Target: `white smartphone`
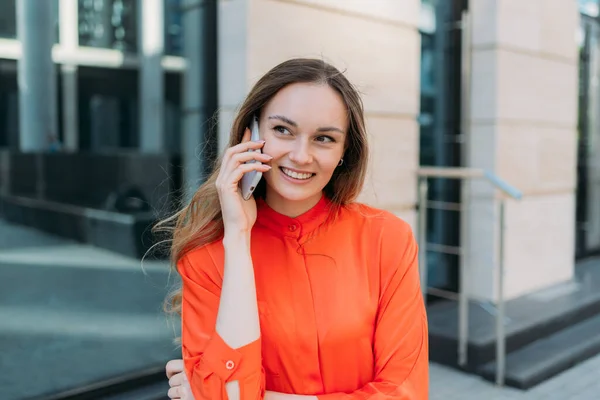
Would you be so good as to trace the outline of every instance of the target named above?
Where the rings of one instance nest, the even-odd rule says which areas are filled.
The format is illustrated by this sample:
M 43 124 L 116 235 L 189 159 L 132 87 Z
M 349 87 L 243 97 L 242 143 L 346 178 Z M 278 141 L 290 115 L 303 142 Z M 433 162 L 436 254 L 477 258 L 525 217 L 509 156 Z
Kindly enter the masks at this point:
M 249 200 L 251 196 L 259 182 L 262 177 L 262 172 L 258 171 L 250 171 L 252 172 L 245 173 L 240 182 L 242 196 L 245 200 Z M 256 116 L 254 116 L 252 121 L 251 128 L 251 141 L 256 141 L 260 140 L 260 137 L 258 124 L 258 120 Z M 251 160 L 246 163 L 260 163 L 259 161 L 255 160 Z M 248 150 L 251 151 L 261 152 L 260 148 L 255 150 Z

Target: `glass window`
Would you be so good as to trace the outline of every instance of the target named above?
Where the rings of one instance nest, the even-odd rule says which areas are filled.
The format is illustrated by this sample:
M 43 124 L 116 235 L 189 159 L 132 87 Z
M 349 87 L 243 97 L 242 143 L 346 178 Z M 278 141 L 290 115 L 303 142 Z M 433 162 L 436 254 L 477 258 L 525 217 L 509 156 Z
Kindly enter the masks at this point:
M 0 38 L 15 39 L 17 38 L 17 25 L 16 4 L 16 0 L 0 0 Z M 55 43 L 59 42 L 58 41 L 59 18 L 58 13 L 58 0 L 52 0 L 55 2 L 53 9 L 56 33 L 55 38 Z
M 461 73 L 461 31 L 454 28 L 460 20 L 462 11 L 466 5 L 463 0 L 442 1 L 422 0 L 420 13 L 421 53 L 420 112 L 418 120 L 420 127 L 420 164 L 428 166 L 461 166 L 459 136 L 461 132 L 460 119 L 461 89 L 460 85 Z M 427 242 L 452 248 L 460 245 L 460 213 L 454 210 L 429 207 L 427 211 Z M 429 249 L 427 254 L 428 286 L 440 289 L 458 291 L 458 256 L 450 252 Z M 429 201 L 456 203 L 460 203 L 460 184 L 457 180 L 443 179 L 429 179 Z
M 0 60 L 0 147 L 18 148 L 18 112 L 19 103 L 17 83 L 17 68 L 16 61 L 10 60 Z
M 588 15 L 592 17 L 598 17 L 599 13 L 599 0 L 578 0 L 579 9 L 581 13 Z
M 139 76 L 137 71 L 105 69 L 88 67 L 81 67 L 78 74 L 79 82 L 79 121 L 80 145 L 82 149 L 98 152 L 114 151 L 121 148 L 136 148 L 139 142 L 138 131 L 138 82 Z
M 0 3 L 0 38 L 16 38 L 17 33 L 16 26 L 16 0 L 2 0 Z
M 81 46 L 115 49 L 126 52 L 135 52 L 137 49 L 137 13 L 135 0 L 78 0 L 79 26 L 79 41 Z
M 179 56 L 182 55 L 183 47 L 183 20 L 182 22 L 183 13 L 181 9 L 181 0 L 165 0 L 165 50 L 165 54 L 170 55 L 175 55 Z
M 584 257 L 600 250 L 600 161 L 600 119 L 596 111 L 600 106 L 600 100 L 597 83 L 600 76 L 600 26 L 595 18 L 581 16 L 582 39 L 580 47 L 579 78 L 579 110 L 578 133 L 578 149 L 576 227 L 576 257 Z
M 164 109 L 165 145 L 166 151 L 171 153 L 180 154 L 182 121 L 181 108 L 181 104 L 182 92 L 181 88 L 182 74 L 175 72 L 165 72 L 164 99 Z
M 91 67 L 80 67 L 78 77 L 79 128 L 81 149 L 96 152 L 108 152 L 123 149 L 136 149 L 139 145 L 139 72 L 135 70 L 95 68 Z M 180 152 L 181 108 L 181 73 L 165 73 L 164 97 L 165 139 L 166 151 L 172 153 Z

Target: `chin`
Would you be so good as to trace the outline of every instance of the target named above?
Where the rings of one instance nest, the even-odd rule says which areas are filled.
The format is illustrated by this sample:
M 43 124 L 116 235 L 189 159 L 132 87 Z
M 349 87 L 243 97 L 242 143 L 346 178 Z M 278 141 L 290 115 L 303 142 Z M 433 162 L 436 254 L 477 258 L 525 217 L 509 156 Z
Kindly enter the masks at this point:
M 275 182 L 267 180 L 267 184 L 275 195 L 276 194 L 281 200 L 297 203 L 310 200 L 321 196 L 323 188 L 317 182 L 313 182 L 308 185 L 294 185 L 287 182 L 275 181 Z
M 300 202 L 309 200 L 321 195 L 322 190 L 290 190 L 286 188 L 274 188 L 274 190 L 282 199 L 293 202 Z

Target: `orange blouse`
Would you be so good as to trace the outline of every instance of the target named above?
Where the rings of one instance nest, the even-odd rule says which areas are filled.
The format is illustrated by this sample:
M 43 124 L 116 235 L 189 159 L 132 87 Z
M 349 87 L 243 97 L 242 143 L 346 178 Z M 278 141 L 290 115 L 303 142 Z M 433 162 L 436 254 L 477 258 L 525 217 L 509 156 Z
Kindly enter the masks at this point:
M 428 338 L 426 314 L 420 288 L 417 258 L 417 245 L 409 225 L 390 213 L 359 204 L 353 204 L 342 208 L 334 221 L 328 220 L 328 201 L 323 197 L 318 205 L 296 219 L 280 215 L 259 199 L 257 220 L 251 234 L 251 251 L 255 275 L 261 332 L 261 338 L 241 348 L 231 349 L 215 331 L 224 264 L 224 251 L 221 240 L 194 250 L 182 258 L 178 266 L 183 281 L 182 322 L 182 350 L 186 370 L 195 399 L 226 400 L 225 382 L 239 380 L 241 400 L 263 399 L 265 390 L 302 395 L 317 395 L 320 400 L 371 399 L 423 400 L 428 398 Z

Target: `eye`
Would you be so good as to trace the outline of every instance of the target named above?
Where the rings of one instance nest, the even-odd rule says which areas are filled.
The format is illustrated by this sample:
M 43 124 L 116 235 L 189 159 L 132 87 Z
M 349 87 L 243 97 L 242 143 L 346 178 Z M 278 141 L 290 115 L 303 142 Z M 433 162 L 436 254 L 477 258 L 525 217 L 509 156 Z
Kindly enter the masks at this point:
M 290 134 L 289 130 L 285 127 L 280 125 L 278 125 L 273 128 L 273 129 L 279 133 L 283 135 L 288 135 Z
M 315 140 L 321 143 L 334 143 L 335 141 L 335 139 L 330 136 L 324 135 L 320 136 L 317 136 Z

